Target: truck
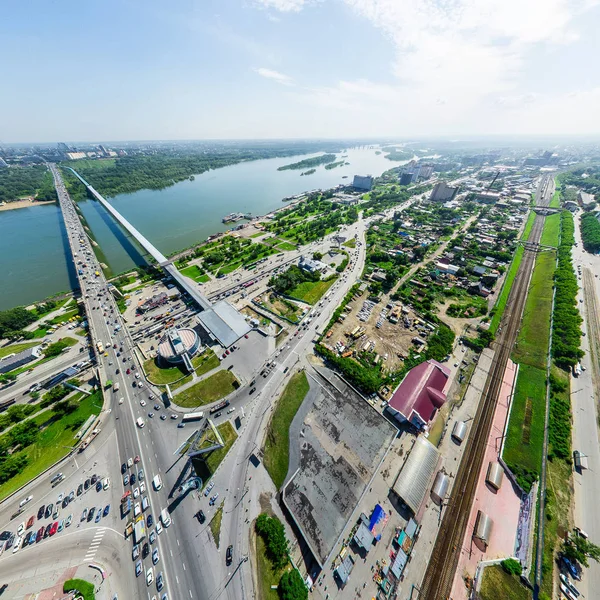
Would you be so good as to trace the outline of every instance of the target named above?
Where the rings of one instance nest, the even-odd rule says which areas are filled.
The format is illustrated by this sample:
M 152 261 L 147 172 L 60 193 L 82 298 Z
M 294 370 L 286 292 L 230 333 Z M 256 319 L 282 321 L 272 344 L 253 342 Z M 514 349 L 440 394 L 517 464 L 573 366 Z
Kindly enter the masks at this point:
M 118 391 L 120 387 L 119 382 L 115 382 L 113 386 L 113 390 L 116 392 Z
M 210 414 L 213 414 L 225 408 L 230 404 L 229 400 L 225 400 L 216 405 L 209 410 Z
M 140 515 L 137 519 L 134 525 L 134 529 L 133 533 L 134 537 L 134 543 L 139 544 L 146 536 L 146 528 L 144 516 Z
M 573 365 L 573 376 L 576 377 L 580 376 L 582 371 L 580 362 L 579 364 L 578 362 L 574 367 Z
M 98 341 L 96 345 L 98 352 L 102 354 L 104 352 L 104 348 L 102 342 L 100 341 Z

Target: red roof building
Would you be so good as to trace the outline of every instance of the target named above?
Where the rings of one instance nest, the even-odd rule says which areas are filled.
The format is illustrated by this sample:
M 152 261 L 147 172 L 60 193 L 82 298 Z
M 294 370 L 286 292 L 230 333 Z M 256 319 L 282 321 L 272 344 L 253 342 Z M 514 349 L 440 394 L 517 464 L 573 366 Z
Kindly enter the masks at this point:
M 400 423 L 408 422 L 419 429 L 426 429 L 438 409 L 446 402 L 445 388 L 450 376 L 450 370 L 440 363 L 434 360 L 428 360 L 411 369 L 394 392 L 388 404 L 388 409 Z

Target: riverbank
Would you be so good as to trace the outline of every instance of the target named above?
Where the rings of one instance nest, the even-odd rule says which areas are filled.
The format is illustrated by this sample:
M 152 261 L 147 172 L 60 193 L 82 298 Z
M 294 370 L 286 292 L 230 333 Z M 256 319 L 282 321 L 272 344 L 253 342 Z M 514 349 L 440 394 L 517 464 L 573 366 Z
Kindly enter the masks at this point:
M 0 211 L 4 211 L 13 210 L 17 209 L 50 204 L 55 204 L 55 201 L 37 201 L 32 197 L 28 197 L 28 198 L 11 201 L 10 202 L 0 203 Z

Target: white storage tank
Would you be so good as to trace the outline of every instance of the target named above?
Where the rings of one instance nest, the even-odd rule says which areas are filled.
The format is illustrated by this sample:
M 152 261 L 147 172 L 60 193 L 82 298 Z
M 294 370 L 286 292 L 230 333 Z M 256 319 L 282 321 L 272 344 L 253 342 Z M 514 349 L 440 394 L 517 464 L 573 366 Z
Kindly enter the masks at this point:
M 487 471 L 486 478 L 486 483 L 487 483 L 496 490 L 500 489 L 503 479 L 503 468 L 499 463 L 494 461 L 490 461 Z
M 456 443 L 461 444 L 464 439 L 466 435 L 467 430 L 467 426 L 465 422 L 461 421 L 456 421 L 453 428 L 451 436 Z
M 442 505 L 446 497 L 449 486 L 449 477 L 444 472 L 440 470 L 437 474 L 431 491 L 431 495 L 432 499 L 438 506 Z

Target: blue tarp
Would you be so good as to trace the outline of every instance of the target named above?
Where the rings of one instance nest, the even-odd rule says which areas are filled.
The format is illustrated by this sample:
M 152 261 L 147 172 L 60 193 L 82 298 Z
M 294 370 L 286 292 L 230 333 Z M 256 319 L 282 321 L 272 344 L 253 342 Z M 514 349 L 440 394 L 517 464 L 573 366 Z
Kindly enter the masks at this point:
M 381 537 L 381 532 L 385 526 L 389 517 L 385 512 L 381 505 L 377 504 L 374 509 L 369 522 L 369 527 L 375 539 L 379 541 Z

